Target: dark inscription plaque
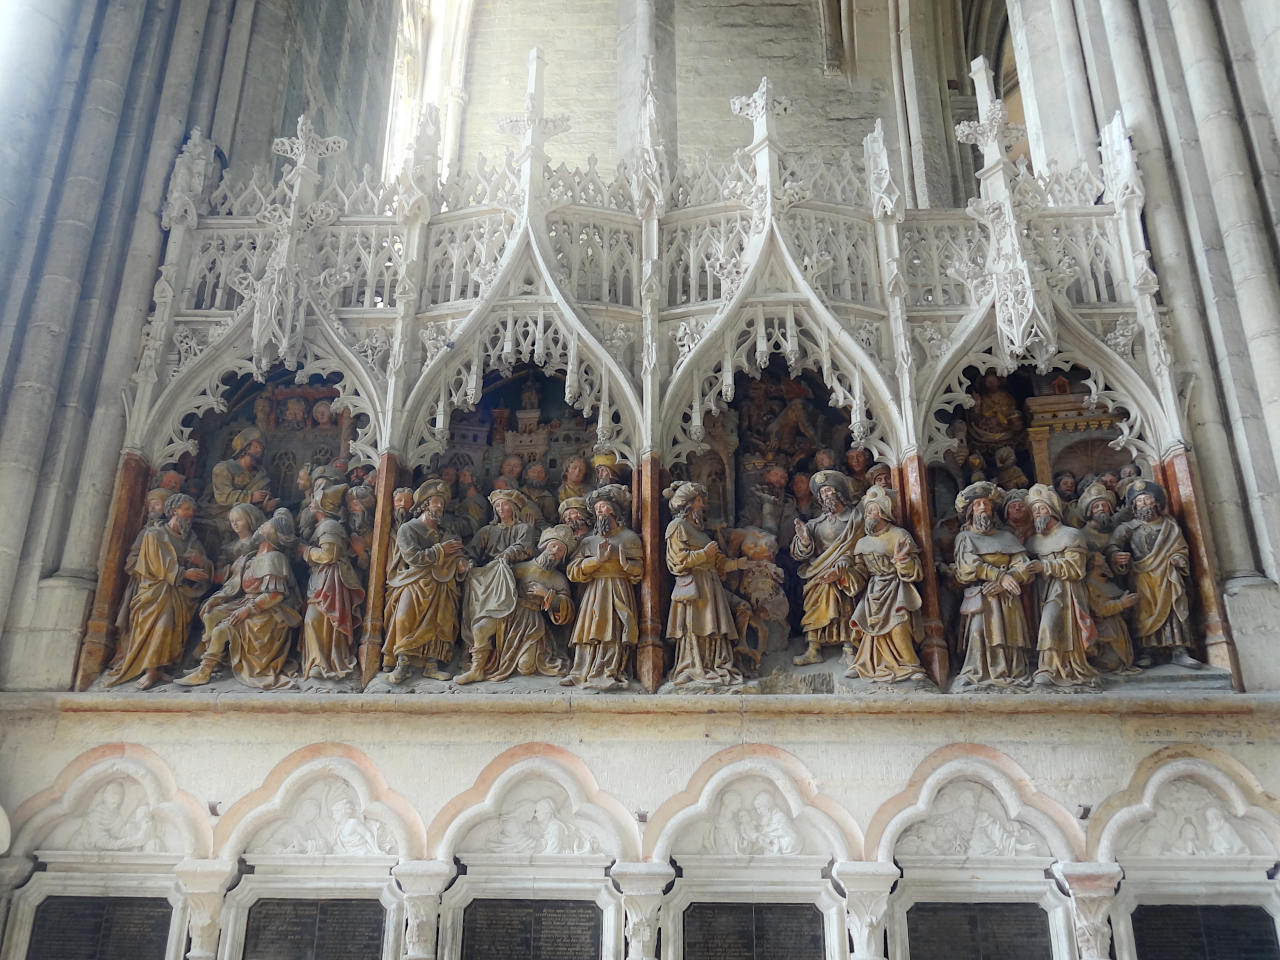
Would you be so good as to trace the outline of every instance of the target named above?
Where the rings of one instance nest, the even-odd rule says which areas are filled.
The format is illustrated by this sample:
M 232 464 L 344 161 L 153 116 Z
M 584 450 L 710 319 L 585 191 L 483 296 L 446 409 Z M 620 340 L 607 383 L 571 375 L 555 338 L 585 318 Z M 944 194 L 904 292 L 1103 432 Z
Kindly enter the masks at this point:
M 246 930 L 243 960 L 377 960 L 381 958 L 386 912 L 379 901 L 370 899 L 312 900 L 262 899 L 254 903 L 249 912 Z
M 1034 903 L 915 903 L 907 912 L 909 949 L 912 960 L 1046 960 L 1052 960 L 1052 950 L 1047 913 Z
M 26 957 L 30 960 L 164 960 L 173 908 L 165 898 L 131 898 L 49 897 L 37 907 Z
M 600 960 L 603 914 L 596 904 L 584 901 L 478 899 L 470 902 L 465 909 L 461 952 L 462 960 L 504 960 L 517 957 L 521 960 Z
M 684 960 L 822 960 L 825 956 L 825 939 L 823 918 L 819 909 L 811 904 L 695 903 L 686 908 L 683 919 Z
M 1138 960 L 1280 960 L 1280 945 L 1277 940 L 1275 919 L 1262 907 L 1244 906 L 1143 905 L 1136 908 L 1131 917 Z

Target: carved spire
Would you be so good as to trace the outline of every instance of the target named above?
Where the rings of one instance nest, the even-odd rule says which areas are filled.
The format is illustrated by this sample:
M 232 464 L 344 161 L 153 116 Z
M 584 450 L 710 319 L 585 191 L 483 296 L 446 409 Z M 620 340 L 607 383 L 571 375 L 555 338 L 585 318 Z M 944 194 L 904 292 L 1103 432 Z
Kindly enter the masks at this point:
M 503 118 L 498 123 L 498 131 L 522 139 L 522 148 L 518 157 L 525 196 L 530 199 L 540 198 L 544 191 L 543 171 L 546 164 L 545 141 L 570 129 L 569 118 L 565 115 L 545 116 L 544 104 L 543 73 L 545 67 L 545 60 L 540 49 L 535 47 L 530 49 L 528 83 L 523 112 Z

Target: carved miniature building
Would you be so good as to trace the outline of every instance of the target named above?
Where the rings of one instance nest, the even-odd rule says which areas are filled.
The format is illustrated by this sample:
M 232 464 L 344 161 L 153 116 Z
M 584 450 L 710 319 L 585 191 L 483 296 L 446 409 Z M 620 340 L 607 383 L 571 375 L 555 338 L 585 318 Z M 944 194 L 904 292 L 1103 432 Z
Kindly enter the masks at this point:
M 1274 741 L 1280 460 L 1276 156 L 1280 11 L 1222 0 L 882 0 L 620 0 L 616 3 L 286 0 L 18 0 L 0 109 L 11 135 L 0 182 L 7 274 L 0 278 L 0 478 L 11 513 L 0 539 L 0 960 L 53 956 L 241 959 L 310 955 L 456 960 L 485 956 L 922 958 L 937 956 L 1114 958 L 1280 956 L 1280 810 Z

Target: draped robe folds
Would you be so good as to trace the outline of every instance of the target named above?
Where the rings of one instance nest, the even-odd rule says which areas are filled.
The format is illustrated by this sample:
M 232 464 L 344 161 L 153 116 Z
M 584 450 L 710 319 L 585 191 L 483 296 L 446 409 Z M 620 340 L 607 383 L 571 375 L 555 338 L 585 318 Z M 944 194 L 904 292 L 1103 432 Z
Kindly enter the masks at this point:
M 855 639 L 851 622 L 855 597 L 862 586 L 862 578 L 853 564 L 854 549 L 863 532 L 861 509 L 851 508 L 838 515 L 825 513 L 806 523 L 810 539 L 806 544 L 798 536 L 791 541 L 790 553 L 797 560 L 804 561 L 798 571 L 804 582 L 802 598 L 803 608 L 802 626 L 807 642 L 820 645 L 853 645 Z M 830 582 L 821 582 L 825 575 L 839 570 L 836 577 Z
M 1186 646 L 1190 644 L 1189 605 L 1185 573 L 1173 563 L 1177 557 L 1185 569 L 1189 570 L 1189 549 L 1176 521 L 1166 515 L 1150 522 L 1134 519 L 1120 524 L 1113 533 L 1107 551 L 1109 559 L 1117 552 L 1129 552 L 1131 556 L 1129 573 L 1130 589 L 1140 597 L 1136 607 L 1135 630 L 1139 645 L 1143 647 L 1163 647 Z
M 1045 569 L 1038 575 L 1040 616 L 1037 640 L 1039 659 L 1036 678 L 1044 677 L 1056 684 L 1092 683 L 1098 673 L 1087 661 L 1088 648 L 1097 640 L 1097 630 L 1090 611 L 1087 587 L 1084 581 L 1088 559 L 1088 544 L 1082 532 L 1060 522 L 1052 531 L 1032 536 L 1027 543 L 1028 554 L 1040 561 Z
M 213 569 L 202 545 L 192 532 L 181 538 L 166 524 L 154 524 L 145 529 L 138 544 L 128 610 L 128 627 L 120 643 L 124 653 L 105 678 L 106 685 L 111 686 L 132 679 L 148 670 L 164 668 L 180 661 L 185 650 L 188 631 L 198 598 L 207 589 L 208 579 L 192 581 L 184 577 L 189 570 L 201 570 L 211 577 Z
M 867 582 L 851 617 L 853 625 L 862 633 L 853 665 L 860 678 L 881 681 L 898 681 L 923 677 L 924 673 L 914 645 L 922 635 L 921 598 L 913 584 L 923 578 L 918 550 L 910 535 L 900 527 L 888 525 L 879 534 L 868 533 L 857 542 L 854 553 L 855 572 Z M 909 546 L 908 552 L 900 555 L 895 552 L 904 541 Z
M 1092 613 L 1098 634 L 1098 646 L 1106 645 L 1113 651 L 1119 664 L 1119 673 L 1139 672 L 1134 666 L 1134 652 L 1126 616 L 1126 609 L 1122 604 L 1126 592 L 1109 580 L 1101 570 L 1095 569 L 1089 573 L 1085 581 Z
M 535 531 L 529 524 L 521 522 L 504 523 L 496 521 L 480 528 L 468 547 L 468 552 L 476 566 L 467 576 L 461 628 L 462 636 L 468 648 L 473 647 L 475 640 L 473 627 L 482 619 L 500 620 L 510 614 L 516 605 L 517 588 L 511 566 L 534 556 Z
M 280 551 L 272 549 L 249 557 L 239 573 L 244 596 L 238 607 L 250 608 L 249 616 L 237 624 L 224 618 L 215 629 L 226 633 L 232 671 L 238 680 L 247 685 L 268 690 L 290 686 L 292 682 L 283 675 L 291 647 L 292 631 L 301 623 L 300 598 L 288 560 Z
M 701 529 L 682 516 L 671 521 L 666 531 L 666 556 L 668 568 L 676 578 L 667 625 L 667 637 L 675 642 L 675 661 L 670 676 L 671 682 L 676 685 L 692 682 L 723 684 L 739 684 L 743 678 L 733 662 L 733 649 L 739 639 L 729 596 L 720 579 L 716 558 L 708 552 L 713 540 Z
M 386 586 L 385 612 L 386 648 L 392 657 L 405 657 L 418 664 L 430 659 L 446 665 L 451 660 L 460 634 L 459 609 L 459 582 L 466 559 L 462 553 L 446 555 L 443 543 L 458 539 L 455 534 L 441 526 L 434 529 L 419 517 L 402 523 L 396 533 L 392 559 L 395 564 Z
M 512 570 L 516 585 L 516 603 L 511 612 L 498 622 L 495 643 L 496 670 L 485 678 L 492 681 L 505 680 L 517 672 L 524 675 L 562 676 L 565 669 L 564 661 L 552 655 L 550 631 L 546 619 L 557 625 L 567 624 L 574 616 L 574 607 L 569 583 L 560 571 L 543 569 L 535 560 L 517 563 Z M 536 584 L 549 594 L 545 599 L 531 591 L 531 587 Z
M 568 578 L 575 583 L 583 584 L 578 613 L 569 642 L 575 658 L 570 676 L 578 683 L 607 678 L 625 684 L 627 661 L 638 640 L 639 627 L 634 585 L 641 580 L 643 571 L 643 546 L 641 538 L 632 530 L 618 526 L 608 538 L 592 533 L 583 539 L 567 568 Z M 608 559 L 600 562 L 598 555 L 601 545 L 606 543 L 610 549 Z
M 318 523 L 313 539 L 315 545 L 308 547 L 305 558 L 311 569 L 303 634 L 303 659 L 300 673 L 305 680 L 316 669 L 324 679 L 342 679 L 355 668 L 355 635 L 359 619 L 358 608 L 364 598 L 364 591 L 348 557 L 348 538 L 341 524 L 332 517 Z
M 966 588 L 960 611 L 962 620 L 961 633 L 966 653 L 959 680 L 970 683 L 1012 684 L 1026 680 L 1028 672 L 1029 632 L 1020 596 L 1001 591 L 989 596 L 981 592 L 982 585 L 1008 574 L 1022 586 L 1032 579 L 1025 569 L 1028 558 L 1022 545 L 1010 531 L 998 528 L 984 535 L 966 528 L 957 533 L 954 550 L 955 579 Z

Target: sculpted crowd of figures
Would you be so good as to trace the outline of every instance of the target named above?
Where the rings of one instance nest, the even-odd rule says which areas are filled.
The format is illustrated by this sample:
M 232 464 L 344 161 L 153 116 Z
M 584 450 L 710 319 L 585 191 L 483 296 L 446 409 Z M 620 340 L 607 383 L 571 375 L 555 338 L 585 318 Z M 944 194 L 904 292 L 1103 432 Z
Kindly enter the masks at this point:
M 1161 485 L 1140 476 L 1136 465 L 1090 478 L 1077 497 L 1075 476 L 1063 471 L 1053 485 L 1029 484 L 1016 464 L 993 458 L 1009 487 L 985 478 L 965 485 L 933 532 L 935 569 L 925 570 L 916 538 L 905 527 L 891 469 L 853 448 L 837 470 L 835 451 L 822 449 L 803 472 L 767 465 L 739 516 L 744 526 L 708 528 L 709 489 L 701 482 L 677 479 L 665 492 L 671 516 L 662 545 L 672 584 L 665 634 L 675 658 L 666 679 L 676 687 L 736 688 L 797 632 L 804 640 L 794 666 L 820 664 L 835 647 L 849 676 L 877 682 L 928 681 L 919 655 L 924 633 L 921 580 L 936 577 L 943 625 L 958 671 L 954 686 L 1094 685 L 1103 673 L 1129 673 L 1164 659 L 1192 668 L 1188 551 Z M 516 455 L 504 458 L 486 496 L 472 471 L 447 467 L 415 487 L 394 487 L 383 615 L 385 680 L 394 688 L 421 677 L 464 685 L 525 675 L 601 691 L 628 687 L 639 636 L 637 585 L 642 581 L 644 544 L 628 524 L 632 497 L 613 454 L 569 458 L 554 490 L 544 465 Z M 312 681 L 358 681 L 356 653 L 365 616 L 376 504 L 374 471 L 339 463 L 300 470 L 298 509 L 283 509 L 263 467 L 266 437 L 251 425 L 233 437 L 231 458 L 216 464 L 200 501 L 182 491 L 183 476 L 165 472 L 146 499 L 148 518 L 128 555 L 129 587 L 120 611 L 120 645 L 104 681 L 109 686 L 135 679 L 142 690 L 169 680 L 195 633 L 198 664 L 175 683 L 204 685 L 226 666 L 242 684 L 273 691 Z

